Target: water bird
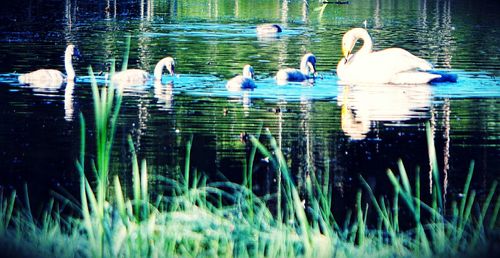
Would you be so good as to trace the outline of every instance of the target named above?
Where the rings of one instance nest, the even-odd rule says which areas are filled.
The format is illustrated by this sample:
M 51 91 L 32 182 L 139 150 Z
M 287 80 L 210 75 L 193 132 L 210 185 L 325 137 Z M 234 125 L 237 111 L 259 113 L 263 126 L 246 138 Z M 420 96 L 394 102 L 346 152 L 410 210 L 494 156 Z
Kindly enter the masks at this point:
M 378 51 L 372 51 L 373 43 L 371 37 L 365 29 L 361 28 L 354 28 L 345 33 L 342 39 L 342 53 L 343 57 L 339 62 L 337 66 L 337 75 L 342 82 L 349 83 L 378 83 L 401 84 L 422 84 L 440 81 L 456 81 L 456 76 L 445 76 L 443 72 L 433 71 L 433 66 L 425 60 L 416 56 L 405 50 L 400 48 L 390 48 Z M 357 52 L 352 53 L 353 48 L 358 40 L 363 40 L 363 45 Z
M 233 91 L 244 89 L 254 89 L 256 86 L 254 80 L 254 70 L 252 66 L 248 64 L 247 64 L 243 67 L 243 71 L 242 75 L 238 75 L 234 77 L 227 82 L 226 87 L 228 90 Z
M 66 47 L 64 59 L 65 69 L 66 74 L 64 74 L 58 70 L 54 69 L 41 69 L 28 73 L 19 76 L 18 79 L 20 83 L 28 84 L 39 87 L 59 87 L 65 82 L 74 81 L 76 76 L 72 61 L 73 57 L 80 58 L 81 56 L 79 50 L 72 44 L 70 44 Z
M 162 80 L 163 70 L 166 68 L 170 75 L 173 76 L 175 75 L 175 60 L 171 57 L 165 57 L 156 64 L 154 71 L 154 95 L 158 100 L 159 103 L 163 103 L 162 109 L 168 110 L 172 109 L 174 97 L 173 90 L 173 81 L 163 84 Z
M 288 82 L 301 82 L 315 77 L 316 73 L 316 57 L 311 53 L 307 53 L 302 57 L 300 65 L 300 69 L 288 68 L 282 69 L 277 72 L 276 79 L 278 82 L 280 84 Z
M 350 4 L 350 2 L 348 1 L 324 1 L 321 3 L 326 4 L 335 4 L 339 5 Z
M 111 79 L 113 83 L 119 86 L 138 86 L 143 85 L 151 78 L 150 74 L 146 71 L 141 69 L 126 69 L 128 70 L 121 71 L 114 74 Z M 155 80 L 161 80 L 164 68 L 166 68 L 170 75 L 175 75 L 175 60 L 171 57 L 165 57 L 158 62 L 155 67 L 153 75 Z
M 256 27 L 256 30 L 258 34 L 274 34 L 282 32 L 282 29 L 279 25 L 275 24 L 261 24 Z

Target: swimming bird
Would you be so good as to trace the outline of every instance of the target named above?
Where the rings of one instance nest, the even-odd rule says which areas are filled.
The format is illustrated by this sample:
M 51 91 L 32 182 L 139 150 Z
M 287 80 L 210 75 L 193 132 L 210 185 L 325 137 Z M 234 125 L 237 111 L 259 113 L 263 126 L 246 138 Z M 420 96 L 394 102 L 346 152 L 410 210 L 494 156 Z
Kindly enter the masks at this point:
M 257 34 L 274 34 L 282 32 L 282 28 L 279 25 L 275 24 L 261 24 L 256 27 Z
M 252 66 L 248 64 L 244 66 L 242 75 L 238 75 L 229 80 L 226 85 L 226 88 L 231 91 L 239 90 L 244 89 L 254 89 L 256 86 L 254 80 L 253 81 L 254 75 L 254 70 Z
M 42 87 L 57 87 L 61 86 L 63 82 L 74 81 L 76 75 L 73 67 L 72 60 L 73 57 L 81 58 L 79 51 L 73 44 L 70 44 L 66 47 L 64 60 L 65 68 L 66 75 L 59 71 L 54 69 L 41 69 L 28 73 L 19 76 L 18 79 L 20 83 L 30 84 L 35 86 Z
M 373 43 L 371 37 L 365 29 L 361 28 L 354 28 L 345 33 L 342 40 L 342 51 L 343 57 L 339 62 L 337 66 L 337 75 L 342 82 L 351 83 L 379 83 L 402 84 L 425 84 L 439 79 L 443 77 L 442 72 L 432 71 L 433 67 L 430 63 L 423 59 L 418 57 L 403 49 L 399 48 L 390 48 L 379 51 L 372 51 Z M 353 48 L 358 40 L 363 40 L 363 45 L 357 52 L 352 53 Z M 453 80 L 456 81 L 456 75 Z
M 150 74 L 146 71 L 141 69 L 126 69 L 128 70 L 121 71 L 114 74 L 111 79 L 113 83 L 121 87 L 126 86 L 136 86 L 143 85 L 151 78 Z M 175 75 L 175 60 L 171 57 L 165 57 L 159 61 L 156 65 L 153 73 L 155 80 L 161 80 L 164 68 L 166 68 L 170 75 Z
M 300 66 L 300 70 L 292 68 L 288 68 L 282 69 L 277 72 L 276 79 L 279 84 L 289 82 L 301 82 L 309 79 L 314 77 L 316 73 L 316 57 L 311 53 L 307 53 L 302 57 Z
M 164 68 L 165 69 L 166 68 L 170 75 L 173 76 L 175 75 L 175 60 L 171 57 L 165 57 L 159 61 L 155 67 L 154 72 L 154 76 L 155 80 L 161 80 Z

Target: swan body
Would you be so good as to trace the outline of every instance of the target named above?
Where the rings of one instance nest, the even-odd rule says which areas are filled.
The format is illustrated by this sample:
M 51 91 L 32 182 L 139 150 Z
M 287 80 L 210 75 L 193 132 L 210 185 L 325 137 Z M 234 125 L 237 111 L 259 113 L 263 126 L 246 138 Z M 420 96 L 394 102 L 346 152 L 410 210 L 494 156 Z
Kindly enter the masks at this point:
M 274 34 L 282 32 L 282 28 L 279 25 L 275 24 L 261 24 L 256 27 L 257 34 Z
M 147 81 L 151 79 L 150 75 L 147 71 L 140 69 L 126 69 L 128 70 L 121 71 L 114 74 L 111 79 L 113 83 L 122 86 L 135 86 L 144 85 Z M 154 76 L 155 80 L 161 80 L 164 68 L 166 68 L 171 75 L 175 75 L 175 60 L 171 57 L 165 57 L 158 62 L 155 67 L 154 72 Z
M 300 69 L 288 68 L 282 69 L 277 72 L 276 79 L 279 83 L 294 82 L 301 82 L 309 79 L 314 78 L 316 71 L 316 57 L 312 53 L 308 53 L 303 56 L 301 60 Z
M 58 87 L 62 85 L 65 81 L 69 82 L 74 80 L 76 76 L 75 71 L 73 67 L 72 60 L 73 56 L 80 57 L 80 54 L 78 50 L 74 45 L 71 44 L 66 47 L 64 60 L 65 64 L 65 69 L 66 75 L 59 71 L 54 69 L 41 69 L 28 73 L 19 76 L 18 80 L 21 83 L 29 84 L 42 87 Z
M 343 57 L 339 62 L 337 66 L 337 75 L 342 82 L 349 83 L 378 83 L 401 84 L 425 84 L 441 77 L 441 75 L 430 72 L 433 68 L 431 64 L 425 60 L 415 56 L 404 49 L 398 48 L 390 48 L 379 51 L 372 51 L 373 44 L 371 37 L 365 29 L 361 28 L 354 28 L 349 31 L 343 36 L 342 43 L 342 51 Z M 358 40 L 363 40 L 363 46 L 355 53 L 350 53 Z
M 253 81 L 254 75 L 254 70 L 252 66 L 248 64 L 244 66 L 242 75 L 238 75 L 234 77 L 227 82 L 226 87 L 229 90 L 253 89 L 256 87 L 254 80 Z
M 127 70 L 115 73 L 112 77 L 112 82 L 119 85 L 130 85 L 128 86 L 137 85 L 142 85 L 146 83 L 146 81 L 148 81 L 150 77 L 148 73 L 144 70 L 138 69 L 127 69 Z

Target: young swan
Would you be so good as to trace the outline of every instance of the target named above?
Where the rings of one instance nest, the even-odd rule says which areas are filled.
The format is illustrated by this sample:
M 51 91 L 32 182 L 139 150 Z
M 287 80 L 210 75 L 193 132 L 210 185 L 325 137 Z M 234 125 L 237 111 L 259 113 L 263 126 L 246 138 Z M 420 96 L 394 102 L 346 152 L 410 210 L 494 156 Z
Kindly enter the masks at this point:
M 380 83 L 403 84 L 424 84 L 441 77 L 441 75 L 427 72 L 433 68 L 431 64 L 423 59 L 417 57 L 405 50 L 400 48 L 390 48 L 379 51 L 372 51 L 373 44 L 371 37 L 365 29 L 361 28 L 354 28 L 349 31 L 343 36 L 342 43 L 342 51 L 343 57 L 339 62 L 337 66 L 337 75 L 342 82 L 351 83 Z M 363 40 L 363 45 L 356 53 L 352 53 L 353 48 L 358 40 Z
M 115 73 L 111 79 L 114 84 L 120 86 L 138 86 L 143 85 L 150 79 L 150 75 L 147 71 L 139 69 L 127 69 L 127 70 Z M 155 80 L 161 80 L 163 71 L 165 67 L 171 76 L 175 75 L 175 60 L 171 57 L 165 57 L 158 62 L 155 67 L 154 72 L 154 76 Z
M 309 79 L 314 77 L 316 73 L 316 57 L 311 53 L 307 53 L 302 57 L 300 66 L 300 70 L 292 68 L 288 68 L 282 69 L 277 72 L 276 79 L 278 82 L 280 84 L 288 82 L 301 82 Z
M 233 91 L 244 89 L 254 89 L 256 86 L 253 79 L 254 77 L 254 70 L 252 66 L 248 64 L 244 66 L 242 75 L 238 75 L 234 77 L 227 82 L 226 87 L 228 90 Z
M 18 79 L 20 83 L 36 85 L 40 86 L 57 87 L 61 86 L 63 82 L 74 81 L 75 77 L 75 72 L 73 67 L 72 60 L 73 56 L 80 57 L 80 54 L 77 48 L 74 45 L 70 44 L 66 48 L 64 61 L 65 65 L 65 69 L 66 75 L 59 71 L 54 69 L 41 69 L 28 73 L 19 76 Z
M 271 35 L 282 32 L 282 28 L 279 25 L 275 24 L 261 24 L 256 27 L 257 34 L 265 35 L 267 34 L 271 34 Z

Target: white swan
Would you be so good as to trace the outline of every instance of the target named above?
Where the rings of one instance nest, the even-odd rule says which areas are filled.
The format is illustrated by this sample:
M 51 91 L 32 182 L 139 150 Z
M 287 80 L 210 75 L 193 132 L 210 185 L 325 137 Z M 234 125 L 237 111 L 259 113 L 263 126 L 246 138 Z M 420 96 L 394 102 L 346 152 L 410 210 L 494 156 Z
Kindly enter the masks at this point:
M 301 82 L 309 79 L 314 77 L 316 73 L 316 57 L 311 53 L 307 53 L 302 57 L 300 66 L 300 70 L 292 68 L 288 68 L 282 69 L 277 72 L 276 79 L 278 82 L 280 84 L 288 82 Z
M 227 82 L 226 87 L 228 90 L 233 91 L 244 89 L 252 89 L 256 87 L 256 86 L 253 80 L 254 76 L 254 70 L 252 66 L 248 64 L 244 66 L 242 75 L 238 75 L 234 77 Z
M 342 40 L 342 51 L 343 57 L 339 62 L 337 66 L 337 75 L 342 82 L 349 83 L 380 83 L 403 84 L 421 84 L 428 83 L 434 79 L 440 78 L 441 74 L 436 74 L 427 71 L 433 69 L 432 65 L 423 59 L 417 57 L 405 50 L 400 48 L 390 48 L 379 51 L 372 51 L 373 44 L 371 37 L 365 29 L 361 28 L 354 28 L 345 33 Z M 363 46 L 355 53 L 351 53 L 356 43 L 360 38 L 363 42 Z
M 279 25 L 275 24 L 261 24 L 256 27 L 257 34 L 265 35 L 266 34 L 274 34 L 282 32 L 282 29 Z
M 112 82 L 120 87 L 132 86 L 136 86 L 143 85 L 151 78 L 149 73 L 147 71 L 139 69 L 126 69 L 128 70 L 118 72 L 113 75 L 111 79 Z M 171 57 L 165 57 L 158 62 L 155 67 L 154 72 L 154 76 L 155 80 L 161 80 L 164 68 L 166 68 L 171 76 L 175 75 L 175 60 Z
M 70 44 L 66 47 L 64 61 L 65 65 L 65 69 L 66 75 L 59 71 L 54 69 L 41 69 L 28 73 L 19 76 L 18 79 L 20 83 L 28 84 L 39 87 L 59 87 L 66 81 L 74 81 L 75 77 L 75 71 L 73 67 L 72 60 L 72 56 L 79 57 L 81 56 L 77 48 L 74 45 Z

